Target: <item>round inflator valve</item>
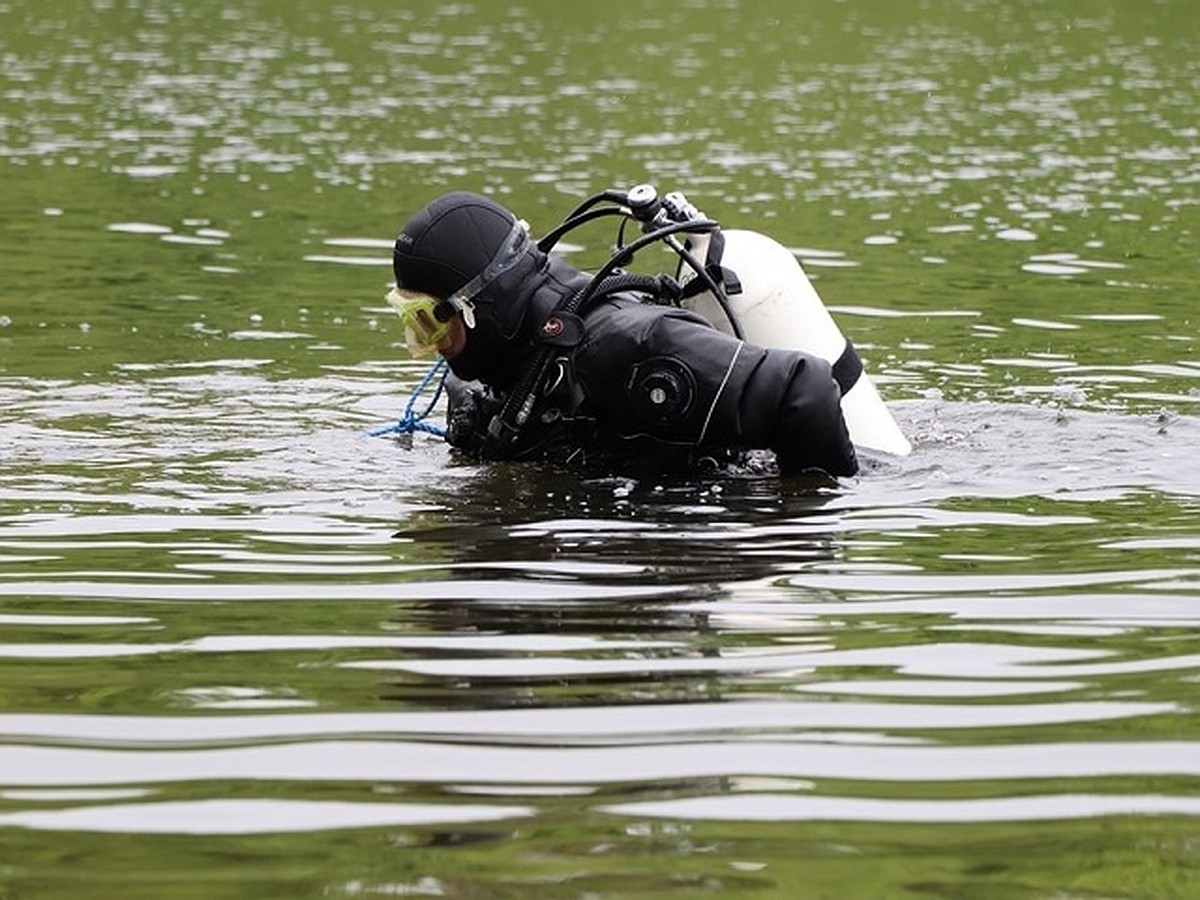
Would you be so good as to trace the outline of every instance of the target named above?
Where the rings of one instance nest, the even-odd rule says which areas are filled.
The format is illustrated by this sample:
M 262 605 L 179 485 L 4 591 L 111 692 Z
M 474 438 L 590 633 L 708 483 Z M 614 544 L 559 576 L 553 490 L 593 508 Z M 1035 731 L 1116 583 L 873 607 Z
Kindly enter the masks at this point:
M 691 369 L 678 360 L 670 357 L 656 357 L 642 363 L 635 368 L 630 383 L 632 398 L 639 414 L 646 420 L 660 424 L 670 424 L 679 422 L 685 419 L 695 401 L 696 383 Z

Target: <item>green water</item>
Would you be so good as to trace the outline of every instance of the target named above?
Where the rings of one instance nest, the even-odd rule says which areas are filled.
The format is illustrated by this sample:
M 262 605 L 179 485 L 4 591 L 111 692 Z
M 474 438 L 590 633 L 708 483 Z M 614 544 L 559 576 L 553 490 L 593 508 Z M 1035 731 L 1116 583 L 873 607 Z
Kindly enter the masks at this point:
M 1200 485 L 1196 298 L 1200 259 L 1200 11 L 1186 2 L 763 2 L 438 4 L 0 0 L 0 897 L 578 897 L 1187 898 L 1200 894 Z M 427 365 L 408 358 L 384 302 L 391 239 L 409 214 L 445 189 L 488 191 L 545 232 L 590 192 L 647 181 L 687 196 L 724 225 L 766 231 L 796 252 L 916 448 L 905 460 L 865 455 L 863 476 L 823 489 L 770 477 L 588 480 L 535 468 L 470 465 L 421 434 L 409 446 L 364 435 L 398 415 Z M 603 228 L 573 234 L 572 262 L 596 265 L 613 236 Z

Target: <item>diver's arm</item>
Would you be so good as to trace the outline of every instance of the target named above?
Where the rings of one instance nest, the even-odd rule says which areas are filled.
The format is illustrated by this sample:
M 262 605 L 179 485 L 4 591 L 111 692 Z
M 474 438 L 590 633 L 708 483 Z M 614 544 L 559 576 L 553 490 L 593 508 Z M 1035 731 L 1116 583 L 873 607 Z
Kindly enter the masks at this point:
M 637 305 L 612 304 L 588 318 L 588 338 L 580 349 L 578 366 L 589 397 L 603 408 L 610 423 L 624 437 L 650 437 L 668 444 L 774 450 L 782 471 L 795 472 L 816 468 L 836 477 L 857 472 L 857 462 L 840 409 L 840 391 L 825 360 L 793 350 L 769 350 L 746 343 L 717 330 L 691 313 Z
M 741 429 L 753 446 L 767 445 L 775 451 L 781 471 L 790 472 L 818 469 L 834 476 L 853 476 L 858 470 L 857 458 L 840 407 L 841 393 L 827 361 L 798 351 L 766 349 L 746 345 L 743 350 L 758 359 L 739 387 L 738 406 Z

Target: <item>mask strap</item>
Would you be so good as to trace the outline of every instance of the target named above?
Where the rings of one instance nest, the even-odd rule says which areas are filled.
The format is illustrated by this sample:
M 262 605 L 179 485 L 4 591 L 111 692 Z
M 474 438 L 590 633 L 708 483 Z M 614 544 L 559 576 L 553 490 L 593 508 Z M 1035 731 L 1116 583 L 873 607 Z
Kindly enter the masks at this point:
M 444 323 L 457 313 L 461 313 L 468 328 L 475 327 L 473 300 L 495 280 L 514 266 L 523 257 L 527 240 L 527 225 L 523 220 L 516 220 L 493 257 L 479 274 L 436 306 L 434 312 L 435 318 Z

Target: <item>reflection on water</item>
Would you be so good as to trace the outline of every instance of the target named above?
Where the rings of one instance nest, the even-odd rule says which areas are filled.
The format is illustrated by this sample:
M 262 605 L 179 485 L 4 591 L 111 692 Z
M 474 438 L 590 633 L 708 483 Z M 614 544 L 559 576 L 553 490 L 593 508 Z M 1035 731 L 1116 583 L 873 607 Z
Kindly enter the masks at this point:
M 942 822 L 1064 818 L 1134 812 L 1194 814 L 1188 798 L 1129 793 L 1119 779 L 1196 777 L 1188 700 L 1200 653 L 1187 634 L 1197 626 L 1194 505 L 1200 486 L 1188 461 L 1196 423 L 1025 407 L 931 402 L 896 406 L 917 447 L 908 460 L 871 460 L 860 480 L 822 489 L 755 475 L 684 481 L 622 477 L 589 479 L 523 467 L 458 465 L 435 440 L 416 438 L 410 450 L 352 427 L 392 401 L 387 386 L 368 372 L 340 381 L 341 421 L 311 421 L 302 440 L 254 439 L 237 408 L 268 386 L 236 370 L 218 376 L 150 373 L 110 411 L 123 427 L 79 435 L 68 428 L 91 391 L 9 382 L 9 399 L 26 424 L 9 436 L 0 547 L 4 553 L 2 663 L 21 682 L 38 672 L 0 725 L 8 823 L 22 828 L 206 834 L 482 821 L 535 814 L 539 786 L 565 790 L 599 814 L 640 817 Z M 91 715 L 41 703 L 85 672 L 119 664 L 137 675 L 104 688 Z M 939 802 L 842 796 L 846 788 L 935 781 L 956 786 Z M 417 803 L 315 800 L 312 787 L 400 784 Z M 535 806 L 438 804 L 423 785 L 522 798 Z M 212 408 L 232 415 L 179 417 L 197 391 L 215 394 L 222 379 L 238 387 Z M 272 382 L 269 407 L 296 408 L 312 382 Z M 276 783 L 277 800 L 247 806 L 236 783 Z M 1046 782 L 1015 798 L 971 796 L 1012 780 Z M 131 795 L 72 798 L 70 788 L 134 790 Z M 28 812 L 32 789 L 66 808 Z M 779 795 L 778 781 L 798 780 L 802 796 Z M 203 798 L 180 799 L 188 784 L 209 785 Z M 1102 778 L 1110 795 L 1080 794 Z M 645 789 L 674 799 L 640 800 Z
M 0 534 L 0 661 L 12 699 L 0 719 L 0 829 L 24 848 L 40 833 L 215 838 L 385 830 L 407 846 L 442 840 L 525 845 L 525 823 L 570 818 L 603 833 L 628 822 L 612 851 L 624 858 L 662 823 L 822 826 L 1069 823 L 1096 818 L 1198 815 L 1187 785 L 1199 775 L 1191 708 L 1200 651 L 1192 637 L 1197 620 L 1195 422 L 1012 405 L 912 401 L 895 407 L 916 448 L 907 460 L 870 459 L 862 477 L 832 488 L 748 475 L 699 480 L 579 477 L 524 467 L 461 465 L 437 441 L 417 435 L 409 447 L 363 434 L 394 408 L 396 379 L 367 368 L 321 379 L 265 380 L 253 367 L 150 368 L 119 389 L 8 380 L 5 393 L 19 424 L 7 426 Z M 297 430 L 284 438 L 251 423 L 291 415 Z M 315 412 L 302 402 L 319 390 L 339 394 L 339 406 Z
M 219 10 L 170 2 L 90 3 L 81 17 L 19 0 L 0 4 L 0 274 L 0 725 L 0 895 L 169 895 L 185 881 L 196 896 L 562 896 L 1195 896 L 1200 595 L 1193 227 L 1197 179 L 1195 14 L 1187 4 L 1034 3 L 1008 8 L 924 0 L 915 7 L 868 1 L 802 10 L 784 2 L 648 4 L 632 17 L 583 1 L 566 18 L 542 0 L 511 5 L 256 2 Z M 647 180 L 681 190 L 727 225 L 764 228 L 795 250 L 916 445 L 909 459 L 867 456 L 859 479 L 821 485 L 763 475 L 584 477 L 530 467 L 469 465 L 423 434 L 404 442 L 365 436 L 394 418 L 427 366 L 407 358 L 382 298 L 395 228 L 430 195 L 454 186 L 494 192 L 544 232 L 585 192 Z M 583 267 L 603 253 L 610 234 L 583 231 L 566 251 Z

